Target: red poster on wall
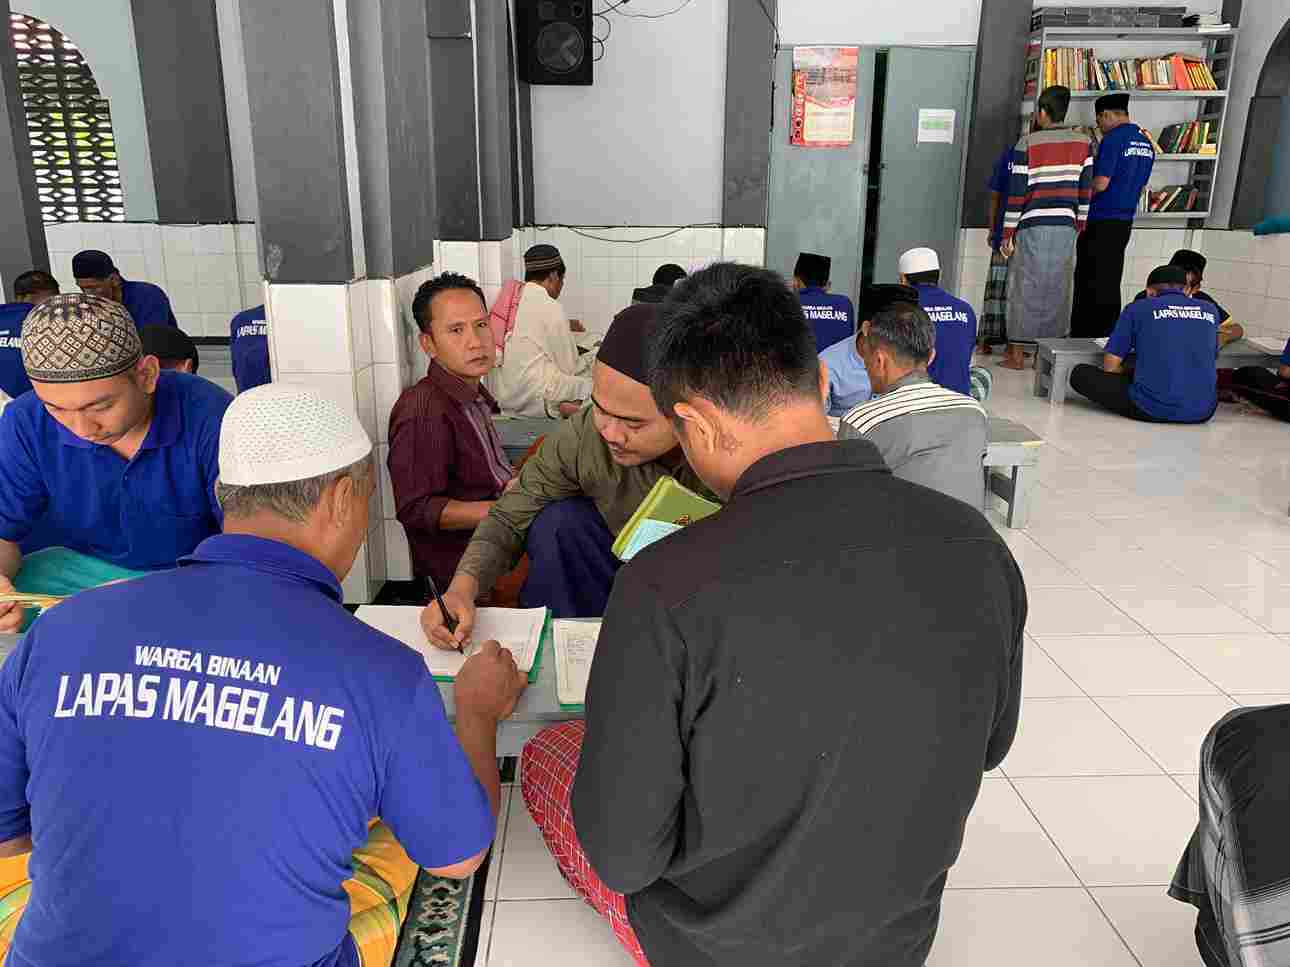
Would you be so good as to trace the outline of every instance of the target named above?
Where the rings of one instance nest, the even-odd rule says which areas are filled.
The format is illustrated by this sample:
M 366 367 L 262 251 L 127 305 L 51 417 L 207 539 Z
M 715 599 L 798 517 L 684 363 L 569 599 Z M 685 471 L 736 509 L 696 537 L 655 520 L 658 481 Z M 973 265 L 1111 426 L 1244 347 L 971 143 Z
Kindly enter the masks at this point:
M 792 92 L 792 107 L 790 129 L 790 144 L 811 147 L 843 147 L 853 143 L 857 83 L 858 47 L 795 47 L 793 53 Z

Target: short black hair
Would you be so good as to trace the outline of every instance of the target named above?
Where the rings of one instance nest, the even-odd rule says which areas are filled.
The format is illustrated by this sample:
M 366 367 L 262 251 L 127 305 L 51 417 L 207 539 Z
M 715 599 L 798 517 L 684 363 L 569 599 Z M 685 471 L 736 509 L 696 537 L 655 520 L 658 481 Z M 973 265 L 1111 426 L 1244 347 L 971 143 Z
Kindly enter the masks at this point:
M 720 261 L 677 283 L 663 304 L 651 347 L 650 388 L 661 412 L 673 418 L 675 405 L 688 397 L 702 396 L 725 410 L 754 421 L 761 421 L 776 407 L 797 396 L 819 400 L 819 367 L 814 335 L 806 321 L 799 299 L 780 276 L 762 268 Z
M 1169 264 L 1183 268 L 1185 272 L 1194 274 L 1199 280 L 1203 279 L 1204 272 L 1208 261 L 1201 253 L 1191 250 L 1181 249 L 1174 252 Z
M 24 301 L 24 297 L 46 292 L 56 294 L 60 292 L 59 283 L 51 274 L 43 270 L 33 269 L 19 275 L 14 282 L 14 290 L 15 300 Z
M 660 266 L 653 275 L 651 285 L 672 285 L 687 276 L 687 271 L 675 263 L 667 263 Z
M 1036 112 L 1042 109 L 1053 123 L 1060 124 L 1064 122 L 1067 114 L 1071 98 L 1070 88 L 1060 85 L 1053 85 L 1044 89 L 1039 96 L 1036 105 Z
M 867 344 L 872 348 L 879 345 L 885 347 L 898 358 L 917 365 L 927 364 L 935 345 L 935 325 L 925 311 L 919 306 L 906 303 L 895 303 L 879 311 L 869 322 Z
M 467 290 L 477 294 L 487 313 L 488 305 L 484 293 L 476 281 L 459 273 L 444 272 L 422 284 L 414 297 L 412 308 L 414 319 L 422 333 L 430 334 L 431 330 L 430 306 L 435 296 L 445 291 L 460 290 Z
M 906 275 L 909 284 L 913 286 L 922 285 L 930 285 L 934 286 L 939 284 L 941 274 L 939 269 L 935 269 Z
M 558 266 L 548 269 L 544 269 L 532 271 L 526 271 L 525 276 L 525 282 L 542 282 L 552 274 L 558 274 L 562 279 L 566 274 L 567 268 L 562 259 Z
M 800 266 L 795 273 L 802 283 L 811 288 L 822 288 L 829 284 L 831 272 L 823 265 L 809 264 Z

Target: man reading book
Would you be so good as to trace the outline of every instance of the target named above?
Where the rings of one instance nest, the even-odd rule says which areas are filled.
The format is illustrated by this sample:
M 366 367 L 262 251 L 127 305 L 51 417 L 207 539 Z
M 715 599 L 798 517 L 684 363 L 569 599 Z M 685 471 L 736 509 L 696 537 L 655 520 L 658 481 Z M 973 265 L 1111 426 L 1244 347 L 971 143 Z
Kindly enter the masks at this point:
M 459 622 L 455 633 L 448 633 L 438 607 L 430 606 L 423 613 L 423 625 L 432 643 L 450 649 L 469 639 L 473 626 L 476 600 L 527 551 L 531 567 L 519 600 L 523 607 L 549 607 L 555 617 L 592 617 L 601 615 L 619 565 L 611 550 L 614 540 L 658 479 L 670 475 L 692 489 L 703 489 L 678 446 L 672 424 L 658 410 L 647 386 L 647 342 L 656 322 L 658 305 L 641 303 L 623 310 L 610 324 L 592 374 L 592 404 L 561 424 L 525 464 L 514 486 L 505 491 L 478 526 L 444 595 L 447 608 Z
M 802 308 L 777 274 L 721 262 L 683 281 L 666 305 L 651 368 L 654 398 L 675 426 L 689 464 L 726 502 L 722 510 L 645 549 L 619 573 L 600 631 L 586 698 L 586 718 L 539 732 L 523 751 L 522 795 L 567 881 L 603 915 L 638 964 L 732 967 L 799 965 L 922 967 L 936 930 L 946 873 L 955 861 L 984 772 L 1000 764 L 1013 739 L 1019 708 L 1026 597 L 1021 575 L 1005 544 L 980 512 L 944 495 L 893 477 L 869 441 L 834 441 L 820 401 L 826 382 Z

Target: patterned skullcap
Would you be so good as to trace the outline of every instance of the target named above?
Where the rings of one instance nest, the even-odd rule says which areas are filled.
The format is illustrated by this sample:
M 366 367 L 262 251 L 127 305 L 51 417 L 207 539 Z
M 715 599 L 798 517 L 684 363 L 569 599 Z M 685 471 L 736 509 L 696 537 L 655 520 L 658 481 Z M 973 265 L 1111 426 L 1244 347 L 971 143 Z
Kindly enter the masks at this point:
M 524 261 L 526 272 L 535 272 L 556 270 L 561 268 L 564 264 L 560 252 L 555 246 L 547 244 L 536 244 L 528 249 L 524 255 Z
M 54 296 L 31 310 L 22 326 L 22 358 L 29 378 L 35 382 L 58 383 L 81 382 L 111 377 L 128 370 L 142 357 L 140 336 L 128 311 L 118 303 L 95 296 L 77 293 Z

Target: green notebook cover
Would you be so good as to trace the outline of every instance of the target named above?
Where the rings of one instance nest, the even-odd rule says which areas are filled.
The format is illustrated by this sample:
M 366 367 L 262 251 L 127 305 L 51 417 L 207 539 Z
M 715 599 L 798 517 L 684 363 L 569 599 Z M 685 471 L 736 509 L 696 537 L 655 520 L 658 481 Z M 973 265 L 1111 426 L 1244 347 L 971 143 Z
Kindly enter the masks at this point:
M 660 478 L 651 489 L 616 539 L 612 547 L 613 554 L 621 560 L 628 560 L 643 548 L 693 521 L 705 518 L 720 509 L 720 505 L 704 498 L 668 476 Z M 638 539 L 638 531 L 643 532 Z

